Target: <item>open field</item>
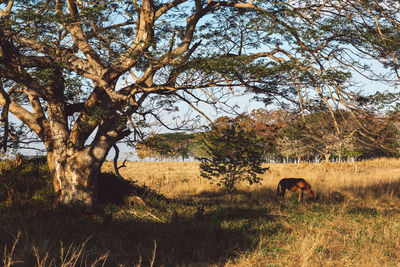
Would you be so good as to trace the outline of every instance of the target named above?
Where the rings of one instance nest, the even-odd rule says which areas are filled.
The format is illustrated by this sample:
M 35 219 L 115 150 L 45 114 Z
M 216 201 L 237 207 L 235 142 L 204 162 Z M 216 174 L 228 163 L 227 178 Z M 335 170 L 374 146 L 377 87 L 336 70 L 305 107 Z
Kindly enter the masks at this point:
M 3 207 L 0 214 L 0 243 L 4 266 L 103 266 L 161 266 L 400 266 L 400 161 L 396 159 L 381 159 L 372 161 L 359 162 L 356 166 L 350 163 L 290 164 L 270 164 L 270 170 L 264 175 L 262 184 L 250 186 L 242 184 L 232 198 L 218 187 L 199 177 L 198 163 L 188 162 L 163 162 L 159 163 L 139 162 L 126 163 L 127 167 L 119 169 L 122 176 L 152 190 L 142 192 L 139 196 L 148 204 L 144 206 L 137 202 L 101 205 L 97 214 L 83 215 L 71 212 L 49 211 L 39 203 L 10 208 Z M 299 205 L 295 193 L 289 193 L 282 202 L 275 197 L 276 184 L 282 177 L 305 177 L 317 192 L 317 200 L 314 204 L 307 201 Z M 104 171 L 111 171 L 111 163 L 105 163 Z
M 395 194 L 399 190 L 400 174 L 400 160 L 396 159 L 379 159 L 372 161 L 366 161 L 354 163 L 327 163 L 309 164 L 305 163 L 299 164 L 265 164 L 271 168 L 265 174 L 260 176 L 264 179 L 261 184 L 255 184 L 250 187 L 245 183 L 237 187 L 250 193 L 255 197 L 258 197 L 258 192 L 268 190 L 275 191 L 278 183 L 281 178 L 288 177 L 302 177 L 309 181 L 315 191 L 323 197 L 334 195 L 338 193 L 348 195 L 349 198 L 362 196 L 363 198 L 368 197 L 373 198 L 385 196 L 390 197 L 391 194 Z M 218 186 L 210 184 L 210 181 L 200 177 L 198 167 L 200 163 L 194 162 L 127 162 L 125 167 L 120 169 L 121 175 L 126 179 L 138 182 L 139 185 L 145 185 L 170 198 L 178 198 L 193 197 L 205 192 L 214 192 L 219 190 Z M 106 162 L 103 167 L 103 171 L 113 172 L 113 166 L 111 162 Z

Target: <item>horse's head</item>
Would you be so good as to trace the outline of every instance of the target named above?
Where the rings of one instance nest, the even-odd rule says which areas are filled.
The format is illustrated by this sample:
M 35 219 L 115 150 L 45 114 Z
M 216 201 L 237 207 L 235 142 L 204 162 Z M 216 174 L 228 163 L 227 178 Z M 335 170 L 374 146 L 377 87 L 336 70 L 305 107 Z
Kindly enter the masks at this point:
M 315 200 L 315 196 L 314 192 L 310 189 L 307 191 L 309 196 L 310 200 L 314 200 L 313 201 Z

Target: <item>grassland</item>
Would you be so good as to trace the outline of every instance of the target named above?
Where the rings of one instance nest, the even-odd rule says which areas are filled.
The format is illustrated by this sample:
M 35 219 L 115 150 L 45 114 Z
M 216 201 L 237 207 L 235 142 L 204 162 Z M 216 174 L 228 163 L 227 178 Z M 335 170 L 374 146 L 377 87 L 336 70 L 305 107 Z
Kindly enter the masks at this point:
M 0 220 L 0 239 L 3 250 L 2 257 L 4 266 L 92 266 L 220 266 L 398 266 L 400 262 L 400 161 L 396 159 L 381 159 L 356 163 L 284 164 L 270 164 L 270 170 L 264 175 L 262 184 L 250 186 L 242 183 L 232 197 L 223 190 L 199 177 L 198 163 L 190 162 L 128 162 L 126 167 L 120 169 L 121 175 L 147 189 L 140 194 L 146 206 L 134 201 L 119 205 L 111 204 L 101 205 L 97 214 L 84 215 L 71 212 L 46 210 L 41 203 L 2 209 Z M 278 181 L 284 177 L 305 177 L 317 192 L 317 201 L 298 204 L 294 193 L 288 194 L 284 202 L 276 199 L 275 192 Z M 112 171 L 111 163 L 105 163 L 103 171 Z

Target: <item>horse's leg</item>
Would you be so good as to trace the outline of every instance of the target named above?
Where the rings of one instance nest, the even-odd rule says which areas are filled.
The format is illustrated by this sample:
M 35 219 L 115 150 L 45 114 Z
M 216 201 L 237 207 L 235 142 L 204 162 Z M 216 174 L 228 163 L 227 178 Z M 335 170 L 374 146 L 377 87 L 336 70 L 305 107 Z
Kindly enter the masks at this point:
M 303 191 L 300 187 L 299 190 L 299 196 L 298 201 L 299 203 L 303 201 Z
M 284 196 L 286 191 L 286 189 L 283 185 L 281 188 L 281 199 L 284 200 Z

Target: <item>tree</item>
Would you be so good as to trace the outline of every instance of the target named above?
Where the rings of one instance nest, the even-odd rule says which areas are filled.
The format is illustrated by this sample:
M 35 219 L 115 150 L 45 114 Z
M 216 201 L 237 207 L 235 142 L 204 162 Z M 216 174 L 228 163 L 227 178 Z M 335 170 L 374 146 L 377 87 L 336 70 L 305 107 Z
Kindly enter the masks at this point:
M 157 152 L 146 145 L 145 143 L 141 142 L 135 145 L 136 154 L 138 158 L 142 160 L 146 158 L 153 158 L 157 156 Z
M 373 128 L 368 128 L 369 124 L 363 119 L 371 116 L 371 109 L 364 109 L 363 105 L 367 102 L 372 103 L 378 100 L 386 106 L 382 108 L 388 110 L 390 106 L 395 108 L 399 103 L 399 94 L 395 91 L 378 92 L 370 96 L 365 97 L 364 88 L 358 83 L 346 83 L 347 86 L 343 86 L 342 79 L 348 79 L 352 73 L 364 78 L 375 81 L 383 81 L 397 87 L 400 80 L 399 70 L 400 50 L 400 22 L 399 18 L 400 8 L 398 1 L 389 0 L 377 1 L 343 0 L 345 1 L 306 1 L 296 4 L 290 4 L 288 0 L 284 5 L 290 6 L 294 13 L 300 12 L 299 20 L 306 25 L 310 23 L 314 25 L 311 29 L 307 26 L 302 27 L 306 31 L 299 31 L 298 37 L 304 41 L 305 47 L 303 55 L 308 54 L 307 60 L 315 66 L 315 77 L 319 77 L 316 81 L 322 81 L 316 89 L 318 93 L 327 105 L 331 117 L 335 119 L 334 111 L 344 107 L 351 112 L 353 127 L 364 142 L 363 146 L 371 146 L 381 150 L 386 150 L 390 146 L 384 145 L 385 133 L 379 134 Z M 339 123 L 335 120 L 334 125 L 338 136 L 347 136 L 341 132 Z M 330 72 L 334 66 L 341 66 L 334 76 Z M 348 84 L 361 89 L 358 90 L 349 90 Z M 353 70 L 350 74 L 344 67 Z M 315 38 L 315 34 L 319 34 L 321 38 Z M 308 33 L 309 38 L 303 33 Z
M 399 152 L 399 139 L 400 135 L 399 126 L 399 116 L 398 112 L 389 112 L 386 114 L 376 114 L 372 112 L 365 112 L 359 119 L 362 123 L 363 126 L 368 132 L 358 129 L 354 134 L 353 149 L 361 156 L 367 158 L 374 157 L 393 156 L 397 156 Z
M 262 140 L 264 147 L 265 152 L 265 156 L 269 159 L 277 152 L 277 143 L 281 130 L 287 126 L 287 121 L 289 117 L 288 112 L 282 109 L 272 110 L 267 110 L 262 108 L 251 111 L 250 116 L 251 120 L 249 120 L 250 127 L 254 128 L 258 135 Z
M 200 167 L 200 173 L 202 177 L 215 181 L 221 186 L 222 185 L 231 193 L 234 189 L 235 185 L 240 181 L 248 181 L 250 185 L 254 183 L 258 183 L 261 179 L 258 175 L 263 173 L 269 168 L 263 168 L 261 164 L 265 162 L 264 153 L 264 148 L 262 143 L 262 139 L 258 137 L 254 128 L 243 127 L 243 123 L 247 123 L 250 118 L 242 115 L 232 119 L 226 117 L 222 117 L 216 120 L 211 126 L 209 131 L 201 134 L 201 141 L 208 156 L 199 158 L 201 160 Z
M 178 132 L 176 133 L 171 133 L 151 135 L 142 142 L 139 142 L 135 147 L 139 158 L 157 156 L 161 158 L 169 158 L 175 159 L 180 157 L 183 159 L 188 158 L 190 153 L 188 147 L 194 137 L 193 134 L 180 133 Z
M 0 103 L 4 111 L 2 121 L 7 123 L 9 111 L 30 128 L 45 146 L 49 166 L 54 182 L 54 188 L 60 204 L 68 206 L 82 206 L 86 209 L 91 209 L 96 204 L 97 176 L 108 153 L 114 145 L 132 132 L 140 129 L 132 128 L 152 114 L 159 120 L 160 109 L 173 110 L 175 102 L 182 101 L 197 110 L 190 100 L 201 101 L 201 96 L 194 94 L 193 89 L 210 89 L 205 102 L 215 102 L 218 98 L 215 92 L 227 85 L 236 86 L 219 75 L 203 74 L 196 70 L 202 52 L 210 48 L 200 46 L 207 37 L 201 35 L 200 20 L 223 9 L 238 10 L 254 10 L 258 8 L 252 3 L 176 0 L 161 2 L 151 0 L 92 2 L 70 0 L 36 1 L 25 1 L 1 0 L 0 7 Z M 207 54 L 226 52 L 212 48 Z M 216 95 L 210 101 L 209 95 Z
M 314 151 L 314 153 L 321 155 L 325 162 L 328 162 L 330 158 L 333 154 L 338 143 L 341 138 L 338 133 L 335 129 L 335 126 L 328 112 L 315 112 L 317 113 L 310 114 L 306 116 L 304 121 L 300 121 L 296 124 L 303 143 Z M 339 127 L 340 133 L 344 133 L 344 129 L 342 129 L 340 124 L 341 120 L 335 116 L 335 120 L 336 120 Z

